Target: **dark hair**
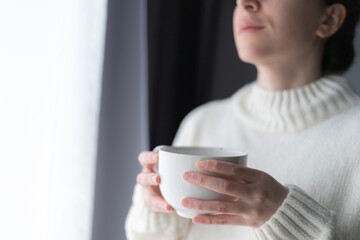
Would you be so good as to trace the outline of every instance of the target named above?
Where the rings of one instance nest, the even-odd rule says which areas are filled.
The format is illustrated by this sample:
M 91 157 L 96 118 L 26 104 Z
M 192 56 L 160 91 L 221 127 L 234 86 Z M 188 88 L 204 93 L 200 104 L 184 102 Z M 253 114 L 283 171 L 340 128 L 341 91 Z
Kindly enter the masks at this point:
M 356 26 L 359 19 L 360 5 L 360 0 L 325 0 L 325 3 L 329 6 L 336 3 L 339 3 L 345 6 L 347 12 L 346 17 L 343 24 L 335 34 L 329 38 L 328 38 L 326 42 L 322 59 L 322 74 L 341 73 L 345 71 L 350 67 L 353 62 L 355 56 L 354 43 L 353 43 L 356 30 Z

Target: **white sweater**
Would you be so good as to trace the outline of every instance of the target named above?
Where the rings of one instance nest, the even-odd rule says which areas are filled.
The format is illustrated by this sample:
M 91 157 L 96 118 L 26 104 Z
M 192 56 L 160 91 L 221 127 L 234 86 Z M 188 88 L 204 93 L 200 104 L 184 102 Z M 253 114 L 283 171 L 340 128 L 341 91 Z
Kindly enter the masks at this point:
M 256 82 L 250 83 L 235 93 L 231 98 L 210 102 L 194 110 L 184 119 L 175 138 L 174 145 L 210 146 L 236 148 L 248 152 L 248 166 L 266 172 L 283 184 L 289 186 L 290 192 L 278 210 L 267 222 L 257 229 L 239 226 L 210 226 L 195 224 L 190 220 L 177 216 L 176 213 L 168 214 L 152 213 L 145 205 L 141 195 L 140 186 L 136 186 L 132 204 L 126 222 L 126 232 L 129 240 L 142 240 L 146 239 L 157 240 L 182 240 L 279 239 L 360 239 L 360 99 L 351 88 L 348 81 L 338 76 L 328 76 L 300 88 L 284 91 L 267 91 L 258 86 Z

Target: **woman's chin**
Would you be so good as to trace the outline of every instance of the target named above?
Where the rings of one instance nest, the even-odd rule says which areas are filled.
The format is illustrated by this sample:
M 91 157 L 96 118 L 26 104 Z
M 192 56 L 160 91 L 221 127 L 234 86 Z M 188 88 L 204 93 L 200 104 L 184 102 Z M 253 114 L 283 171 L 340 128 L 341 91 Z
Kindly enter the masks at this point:
M 260 60 L 261 62 L 261 57 L 252 55 L 240 55 L 239 53 L 239 56 L 240 60 L 246 63 L 256 65 L 257 62 L 258 64 Z
M 262 62 L 269 57 L 269 52 L 264 50 L 265 49 L 253 48 L 246 48 L 248 49 L 243 49 L 240 51 L 238 51 L 238 55 L 239 57 L 243 62 L 255 65 Z

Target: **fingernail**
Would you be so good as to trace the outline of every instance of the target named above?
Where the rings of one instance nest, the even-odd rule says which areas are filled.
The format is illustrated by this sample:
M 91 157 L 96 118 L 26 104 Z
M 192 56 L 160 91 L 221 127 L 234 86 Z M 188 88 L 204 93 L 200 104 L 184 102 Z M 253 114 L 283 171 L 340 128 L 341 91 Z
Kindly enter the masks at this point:
M 190 180 L 192 177 L 192 173 L 191 172 L 187 172 L 183 174 L 185 175 L 183 176 L 185 180 Z
M 204 168 L 207 166 L 207 160 L 199 160 L 199 164 L 198 162 L 199 167 Z
M 161 207 L 167 211 L 172 211 L 173 209 L 171 206 L 166 203 L 162 203 L 161 205 L 163 206 Z
M 151 155 L 153 161 L 156 162 L 157 160 L 158 154 L 156 153 L 152 153 L 152 157 Z
M 158 184 L 158 175 L 154 175 L 153 177 L 152 175 L 152 181 L 154 184 Z
M 166 206 L 166 210 L 169 211 L 173 211 L 174 210 L 171 206 L 167 204 Z

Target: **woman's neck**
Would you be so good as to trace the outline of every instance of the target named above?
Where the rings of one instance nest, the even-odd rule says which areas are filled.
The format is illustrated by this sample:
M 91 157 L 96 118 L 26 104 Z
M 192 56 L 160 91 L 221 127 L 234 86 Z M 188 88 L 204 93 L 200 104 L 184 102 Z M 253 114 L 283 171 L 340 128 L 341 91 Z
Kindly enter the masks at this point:
M 308 84 L 320 78 L 321 76 L 320 72 L 305 72 L 307 71 L 301 72 L 292 71 L 284 72 L 280 72 L 268 71 L 264 70 L 262 71 L 258 71 L 257 81 L 260 87 L 268 90 L 275 91 L 286 90 L 300 87 Z
M 258 72 L 257 79 L 259 86 L 265 89 L 273 91 L 286 90 L 300 87 L 310 83 L 320 78 L 322 74 L 321 73 L 321 55 L 315 52 L 312 56 L 308 56 L 304 58 L 297 58 L 298 61 L 290 61 L 285 59 L 281 60 L 274 60 L 270 63 L 256 66 Z

